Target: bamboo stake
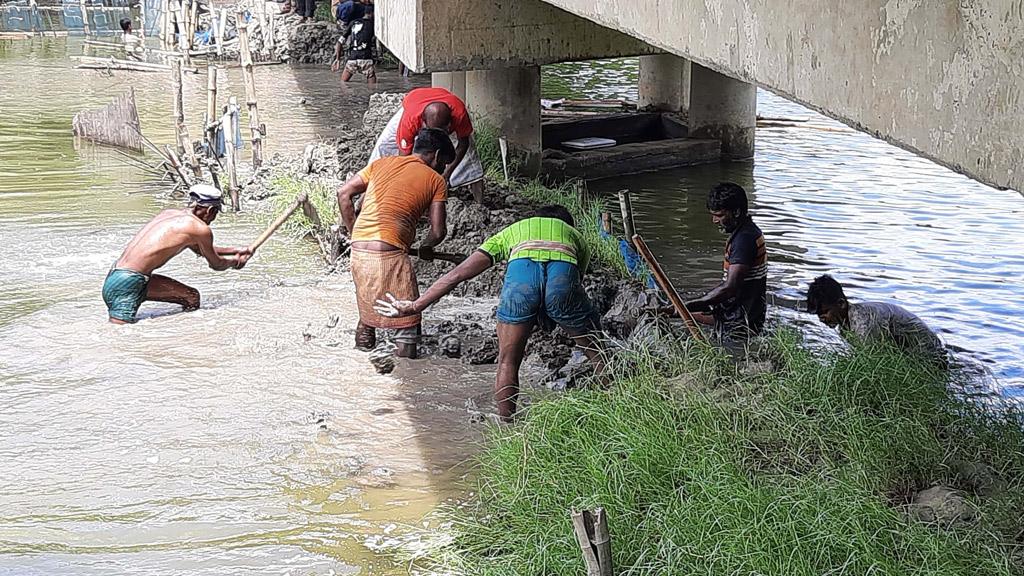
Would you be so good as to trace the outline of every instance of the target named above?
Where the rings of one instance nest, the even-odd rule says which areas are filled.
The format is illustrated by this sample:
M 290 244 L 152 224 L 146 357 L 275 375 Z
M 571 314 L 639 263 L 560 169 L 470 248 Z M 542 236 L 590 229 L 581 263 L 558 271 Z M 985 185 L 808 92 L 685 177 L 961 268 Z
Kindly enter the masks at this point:
M 240 210 L 237 176 L 237 150 L 235 144 L 235 135 L 237 130 L 238 112 L 237 99 L 233 96 L 228 99 L 227 113 L 222 118 L 221 125 L 225 135 L 225 168 L 228 173 L 228 185 L 233 208 L 236 212 Z
M 91 31 L 87 9 L 86 0 L 80 0 L 79 4 L 81 9 L 83 25 L 83 31 L 86 37 L 90 35 Z
M 183 169 L 183 165 L 181 160 L 175 152 L 170 146 L 165 145 L 165 149 L 171 165 L 174 171 L 184 184 L 189 188 L 192 184 L 192 180 Z
M 218 56 L 223 56 L 224 34 L 227 23 L 227 10 L 223 8 L 219 10 L 219 18 L 213 17 L 211 21 L 216 21 L 217 25 L 216 30 L 216 34 L 217 52 Z
M 198 20 L 198 0 L 191 0 L 189 19 L 189 35 L 187 43 L 189 50 L 193 49 L 195 38 L 195 32 L 197 28 Z
M 659 286 L 669 299 L 675 310 L 683 320 L 691 334 L 698 342 L 707 343 L 706 338 L 691 313 L 686 307 L 678 293 L 640 235 L 633 235 L 632 240 L 635 248 L 647 264 Z
M 307 194 L 302 193 L 288 209 L 279 216 L 248 248 L 251 252 L 255 252 L 271 236 L 275 233 L 278 228 L 283 225 L 300 206 L 308 200 Z
M 209 64 L 207 71 L 208 80 L 207 85 L 207 99 L 206 122 L 206 128 L 205 132 L 208 146 L 208 149 L 212 152 L 216 138 L 217 110 L 216 104 L 217 90 L 217 69 L 213 64 Z
M 248 25 L 245 20 L 245 13 L 239 9 L 236 16 L 236 21 L 240 42 L 240 59 L 246 95 L 246 102 L 249 115 L 249 122 L 252 144 L 252 159 L 254 169 L 258 169 L 262 163 L 262 140 L 265 135 L 265 129 L 259 122 L 258 110 L 252 57 L 249 44 Z
M 636 233 L 631 202 L 630 193 L 628 190 L 619 190 L 618 195 L 620 209 L 623 221 L 624 233 L 627 240 L 631 243 Z
M 272 10 L 267 13 L 268 19 L 267 24 L 267 28 L 264 32 L 265 40 L 265 45 L 270 55 L 273 55 L 275 48 L 275 12 Z
M 202 176 L 201 169 L 195 157 L 191 140 L 189 136 L 184 116 L 182 77 L 182 67 L 181 60 L 175 59 L 171 63 L 172 78 L 174 87 L 173 104 L 177 146 L 179 155 L 191 168 L 196 177 Z
M 591 542 L 595 549 L 600 571 L 600 576 L 613 576 L 613 568 L 611 552 L 611 545 L 610 536 L 607 523 L 607 516 L 603 508 L 596 508 L 592 513 L 592 519 Z
M 587 571 L 587 576 L 601 576 L 600 565 L 596 554 L 591 544 L 585 516 L 585 512 L 571 511 L 571 517 L 575 535 L 582 552 Z

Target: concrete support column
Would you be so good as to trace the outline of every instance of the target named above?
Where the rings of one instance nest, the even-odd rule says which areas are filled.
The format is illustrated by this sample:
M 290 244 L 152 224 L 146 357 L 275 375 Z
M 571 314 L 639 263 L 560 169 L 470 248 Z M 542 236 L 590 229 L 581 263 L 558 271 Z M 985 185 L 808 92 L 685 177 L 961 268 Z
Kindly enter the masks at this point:
M 541 136 L 540 75 L 540 66 L 514 67 L 480 71 L 471 71 L 466 74 L 466 103 L 477 121 L 485 122 L 497 129 L 499 135 L 507 139 L 510 151 L 510 156 L 519 162 L 519 170 L 522 174 L 531 176 L 539 173 L 542 148 Z
M 431 74 L 431 81 L 432 87 L 440 87 L 449 91 L 464 101 L 466 100 L 466 72 L 462 71 L 456 71 L 454 72 L 436 72 Z
M 693 63 L 691 67 L 691 85 L 689 115 L 689 136 L 696 138 L 712 138 L 721 140 L 723 158 L 736 160 L 753 157 L 756 122 L 756 86 L 740 81 Z
M 670 112 L 685 113 L 689 110 L 690 91 L 691 61 L 671 54 L 639 56 L 639 98 L 638 105 L 641 110 L 648 109 Z

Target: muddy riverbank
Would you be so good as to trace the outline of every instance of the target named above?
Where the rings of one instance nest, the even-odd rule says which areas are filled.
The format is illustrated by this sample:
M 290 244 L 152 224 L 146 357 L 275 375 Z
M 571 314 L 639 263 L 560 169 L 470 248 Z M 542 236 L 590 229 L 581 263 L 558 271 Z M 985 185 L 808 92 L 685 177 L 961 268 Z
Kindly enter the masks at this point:
M 302 154 L 277 155 L 247 186 L 243 194 L 249 198 L 273 202 L 276 195 L 301 189 L 319 198 L 315 203 L 326 209 L 328 219 L 337 218 L 334 193 L 345 180 L 365 165 L 376 137 L 400 104 L 402 94 L 376 94 L 371 97 L 361 126 L 352 128 L 338 138 L 308 144 Z M 499 264 L 458 288 L 447 300 L 447 308 L 455 313 L 439 314 L 430 309 L 424 316 L 424 353 L 461 359 L 472 365 L 493 364 L 497 358 L 494 313 L 503 280 L 504 266 Z M 439 251 L 469 254 L 495 233 L 530 214 L 540 203 L 519 193 L 516 184 L 488 176 L 485 181 L 483 202 L 475 203 L 467 188 L 450 190 L 447 211 L 448 237 L 437 247 Z M 642 305 L 654 299 L 640 287 L 623 280 L 617 272 L 597 261 L 585 278 L 585 285 L 610 339 L 626 338 L 645 309 Z M 572 342 L 560 329 L 545 330 L 538 328 L 527 349 L 526 367 L 534 383 L 558 390 L 574 386 L 578 377 L 586 371 L 577 353 L 574 358 Z M 448 262 L 416 260 L 415 267 L 422 291 L 453 267 Z M 344 255 L 333 266 L 338 270 L 345 270 L 348 260 Z M 457 312 L 463 306 L 479 310 L 482 302 L 487 312 Z M 427 227 L 423 221 L 419 232 L 420 240 L 426 235 Z M 339 242 L 335 231 L 324 245 Z M 281 181 L 288 181 L 290 186 L 282 187 Z

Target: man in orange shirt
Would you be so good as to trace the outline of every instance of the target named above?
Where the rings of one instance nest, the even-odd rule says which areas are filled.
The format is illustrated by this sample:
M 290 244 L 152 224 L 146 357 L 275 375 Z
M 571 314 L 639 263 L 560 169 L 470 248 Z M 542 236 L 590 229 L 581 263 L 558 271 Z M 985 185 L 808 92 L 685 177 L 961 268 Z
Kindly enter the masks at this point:
M 474 130 L 468 111 L 463 101 L 447 90 L 438 87 L 413 89 L 403 99 L 401 109 L 394 115 L 378 138 L 369 162 L 382 157 L 397 155 L 405 156 L 412 153 L 413 140 L 420 128 L 439 128 L 452 135 L 456 142 L 454 158 L 442 175 L 452 188 L 468 185 L 472 185 L 474 195 L 479 202 L 482 196 L 483 167 L 477 155 L 471 138 Z
M 414 268 L 408 253 L 415 239 L 417 222 L 429 211 L 430 232 L 419 248 L 428 252 L 445 238 L 447 186 L 441 175 L 454 157 L 455 151 L 446 131 L 426 127 L 417 133 L 410 155 L 387 157 L 374 161 L 343 185 L 337 193 L 340 212 L 344 223 L 351 236 L 351 271 L 355 285 L 360 319 L 356 332 L 356 347 L 366 349 L 376 346 L 376 328 L 396 330 L 397 356 L 416 358 L 421 316 L 417 315 L 400 318 L 385 317 L 373 310 L 375 303 L 389 292 L 399 298 L 413 300 L 419 295 Z M 357 216 L 353 200 L 363 194 L 361 209 Z

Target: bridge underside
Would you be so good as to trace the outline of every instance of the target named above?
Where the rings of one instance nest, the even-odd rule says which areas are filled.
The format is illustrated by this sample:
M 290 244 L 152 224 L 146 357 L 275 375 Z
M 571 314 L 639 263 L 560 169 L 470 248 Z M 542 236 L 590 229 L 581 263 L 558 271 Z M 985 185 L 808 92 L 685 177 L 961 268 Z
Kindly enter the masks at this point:
M 573 0 L 377 0 L 381 39 L 404 62 L 419 71 L 478 70 L 536 66 L 553 62 L 665 52 L 683 59 L 642 58 L 641 100 L 664 109 L 685 109 L 705 119 L 709 136 L 725 128 L 724 140 L 735 137 L 736 150 L 743 151 L 742 133 L 752 121 L 748 100 L 752 84 L 766 88 L 991 185 L 1024 190 L 1024 10 L 1023 0 L 977 0 L 973 2 L 929 2 L 925 0 L 852 0 L 845 2 L 821 2 L 817 0 L 659 0 L 655 2 Z M 723 97 L 728 109 L 714 109 Z

